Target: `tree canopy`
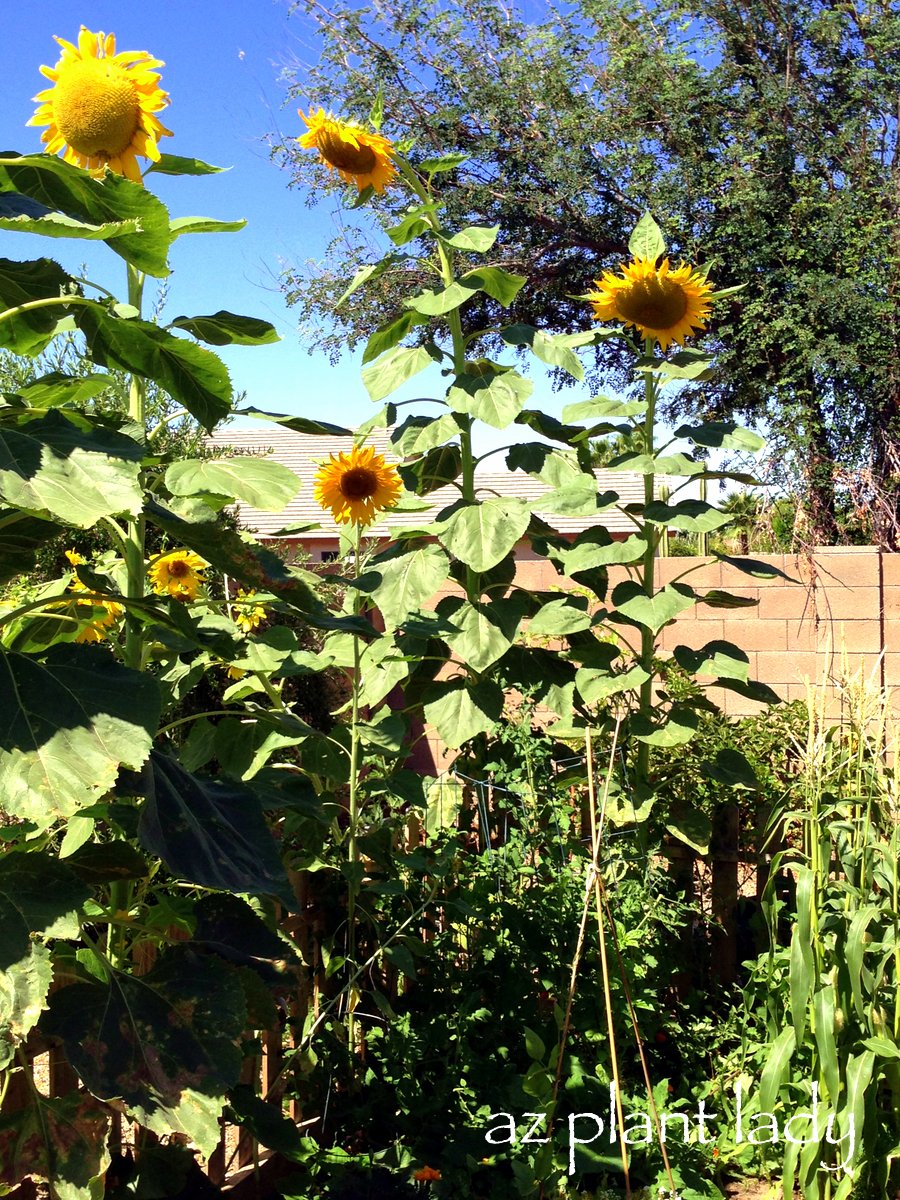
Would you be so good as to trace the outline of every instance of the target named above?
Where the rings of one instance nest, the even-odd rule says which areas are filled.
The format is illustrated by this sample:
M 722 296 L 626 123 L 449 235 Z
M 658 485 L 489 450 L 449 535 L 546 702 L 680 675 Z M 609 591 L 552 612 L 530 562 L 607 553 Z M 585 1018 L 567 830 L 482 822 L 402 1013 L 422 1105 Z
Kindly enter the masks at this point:
M 500 226 L 500 265 L 529 277 L 515 316 L 533 324 L 572 331 L 590 326 L 590 308 L 574 298 L 626 256 L 627 231 L 644 209 L 654 212 L 677 256 L 709 266 L 717 287 L 745 284 L 744 291 L 718 307 L 708 340 L 719 350 L 715 382 L 703 401 L 718 412 L 764 423 L 783 464 L 793 463 L 813 539 L 835 541 L 848 471 L 854 474 L 854 505 L 870 500 L 878 516 L 874 537 L 896 546 L 900 458 L 898 281 L 900 277 L 900 168 L 896 109 L 900 92 L 900 11 L 889 1 L 834 3 L 811 0 L 661 0 L 657 3 L 586 0 L 577 6 L 504 6 L 493 0 L 389 0 L 363 7 L 305 1 L 321 29 L 321 57 L 291 84 L 295 98 L 366 120 L 376 99 L 391 137 L 414 140 L 413 155 L 456 152 L 467 157 L 447 178 L 446 203 L 459 219 L 471 212 Z M 413 282 L 402 259 L 360 300 L 333 311 L 350 275 L 371 253 L 351 223 L 333 243 L 323 264 L 287 275 L 286 290 L 327 349 L 338 353 L 395 313 Z M 285 145 L 284 160 L 301 183 L 312 166 L 294 145 Z M 615 352 L 608 343 L 599 351 L 598 370 L 616 374 Z M 387 226 L 399 218 L 398 200 L 379 199 Z M 696 402 L 689 388 L 676 401 L 686 408 Z M 473 329 L 491 314 L 469 311 Z

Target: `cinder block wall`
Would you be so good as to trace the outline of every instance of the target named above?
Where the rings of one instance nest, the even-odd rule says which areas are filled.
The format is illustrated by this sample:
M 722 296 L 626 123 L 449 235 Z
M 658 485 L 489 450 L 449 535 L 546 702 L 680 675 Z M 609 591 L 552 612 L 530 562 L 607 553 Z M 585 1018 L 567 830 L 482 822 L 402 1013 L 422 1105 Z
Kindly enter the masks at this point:
M 679 643 L 696 649 L 713 640 L 728 640 L 748 653 L 751 677 L 769 685 L 786 701 L 807 698 L 806 678 L 830 689 L 826 713 L 836 720 L 840 713 L 840 693 L 833 683 L 840 677 L 842 660 L 851 673 L 862 670 L 876 686 L 897 689 L 894 706 L 900 711 L 900 553 L 885 553 L 873 547 L 821 547 L 810 555 L 754 555 L 755 560 L 773 565 L 790 578 L 757 579 L 729 565 L 690 556 L 655 560 L 658 585 L 682 580 L 701 592 L 717 589 L 759 601 L 754 607 L 721 608 L 700 604 L 684 613 L 660 633 L 660 650 L 671 652 Z M 517 583 L 528 588 L 547 591 L 577 586 L 557 575 L 550 563 L 523 557 L 517 563 Z M 763 707 L 726 689 L 709 688 L 708 695 L 730 715 L 747 715 Z M 430 748 L 439 770 L 453 758 L 429 736 Z M 624 567 L 610 568 L 610 590 L 628 576 Z M 461 594 L 457 587 L 443 588 L 434 601 L 447 594 Z

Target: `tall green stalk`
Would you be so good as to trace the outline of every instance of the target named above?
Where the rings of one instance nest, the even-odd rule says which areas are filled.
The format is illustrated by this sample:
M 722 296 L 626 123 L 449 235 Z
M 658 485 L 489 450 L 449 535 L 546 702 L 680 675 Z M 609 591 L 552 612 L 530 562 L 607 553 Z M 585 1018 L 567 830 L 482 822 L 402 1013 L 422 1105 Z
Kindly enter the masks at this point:
M 651 710 L 653 703 L 653 666 L 656 648 L 655 635 L 650 628 L 642 625 L 639 664 L 648 676 L 640 690 L 640 710 L 645 713 Z M 643 452 L 652 458 L 655 448 L 655 427 L 658 386 L 651 371 L 645 373 L 645 394 L 646 410 L 643 429 Z M 644 593 L 650 598 L 654 596 L 655 580 L 655 560 L 658 542 L 658 537 L 655 526 L 650 522 L 644 522 L 646 545 L 642 561 L 642 582 Z M 650 746 L 642 741 L 638 747 L 636 768 L 637 782 L 649 784 Z M 644 505 L 649 506 L 655 499 L 655 473 L 643 475 Z M 652 359 L 654 350 L 654 339 L 648 337 L 645 341 L 645 358 Z
M 145 522 L 142 514 L 128 521 L 124 551 L 127 579 L 126 594 L 129 599 L 142 599 L 145 593 Z M 143 656 L 143 636 L 141 623 L 136 613 L 129 608 L 126 618 L 125 665 L 134 669 L 141 669 Z M 146 422 L 146 384 L 142 378 L 132 374 L 130 379 L 128 416 L 144 434 Z M 144 275 L 130 264 L 127 268 L 128 302 L 141 314 Z

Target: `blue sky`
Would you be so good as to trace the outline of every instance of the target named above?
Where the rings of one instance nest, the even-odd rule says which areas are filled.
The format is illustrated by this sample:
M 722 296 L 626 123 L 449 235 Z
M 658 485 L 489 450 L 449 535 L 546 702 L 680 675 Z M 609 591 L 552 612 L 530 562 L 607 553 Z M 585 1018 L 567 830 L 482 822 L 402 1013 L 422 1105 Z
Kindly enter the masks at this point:
M 31 98 L 47 84 L 38 67 L 58 61 L 55 34 L 75 42 L 80 24 L 94 31 L 115 32 L 119 49 L 145 49 L 164 61 L 162 84 L 172 101 L 161 117 L 175 135 L 162 141 L 162 149 L 232 168 L 225 174 L 197 178 L 150 176 L 147 183 L 168 205 L 172 215 L 201 215 L 249 221 L 242 233 L 183 237 L 174 246 L 167 315 L 208 313 L 224 308 L 265 318 L 274 324 L 284 339 L 276 346 L 229 349 L 225 354 L 237 390 L 247 390 L 249 400 L 260 408 L 322 417 L 350 425 L 368 418 L 375 410 L 360 381 L 358 354 L 335 366 L 301 342 L 294 317 L 277 287 L 281 263 L 319 257 L 341 219 L 337 196 L 310 210 L 269 156 L 266 135 L 296 136 L 305 130 L 293 104 L 287 107 L 280 72 L 286 64 L 313 61 L 318 55 L 313 27 L 298 13 L 289 17 L 287 0 L 153 0 L 152 4 L 104 0 L 40 0 L 39 4 L 9 3 L 4 12 L 4 102 L 0 116 L 0 147 L 26 153 L 41 150 L 40 128 L 25 126 L 35 107 Z M 0 255 L 16 259 L 51 254 L 73 270 L 86 261 L 91 277 L 124 295 L 124 270 L 119 259 L 100 244 L 43 240 L 0 231 Z

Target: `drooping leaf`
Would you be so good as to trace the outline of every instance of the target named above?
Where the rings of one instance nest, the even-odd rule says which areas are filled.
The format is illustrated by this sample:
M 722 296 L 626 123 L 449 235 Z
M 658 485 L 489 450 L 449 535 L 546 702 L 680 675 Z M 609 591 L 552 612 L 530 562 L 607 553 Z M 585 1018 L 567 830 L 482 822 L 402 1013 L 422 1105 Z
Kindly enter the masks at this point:
M 58 517 L 67 524 L 88 528 L 105 516 L 138 513 L 144 500 L 138 478 L 143 449 L 135 442 L 110 428 L 97 427 L 85 432 L 56 409 L 16 426 L 0 426 L 0 499 L 16 508 L 26 509 L 35 514 Z
M 444 636 L 447 643 L 460 660 L 475 671 L 483 672 L 504 654 L 514 639 L 518 623 L 517 615 L 500 601 L 491 605 L 473 604 L 458 597 L 451 597 L 440 605 L 439 612 L 448 618 L 458 631 Z
M 675 659 L 684 670 L 693 675 L 698 674 L 747 680 L 749 669 L 749 659 L 747 654 L 729 642 L 718 640 L 707 642 L 700 650 L 694 650 L 682 645 L 677 646 L 673 653 Z
M 278 333 L 271 323 L 257 318 L 234 314 L 223 309 L 211 315 L 190 317 L 180 316 L 171 321 L 172 326 L 183 330 L 208 344 L 219 346 L 234 344 L 250 346 L 272 344 L 280 340 Z
M 121 318 L 106 308 L 97 307 L 79 309 L 75 319 L 86 338 L 89 357 L 98 364 L 130 372 L 155 381 L 185 408 L 208 431 L 230 414 L 233 395 L 228 369 L 216 354 L 185 339 L 176 337 L 153 323 L 134 318 Z
M 137 220 L 110 221 L 99 224 L 81 221 L 62 214 L 49 211 L 39 216 L 0 216 L 0 230 L 25 233 L 56 238 L 74 238 L 90 240 L 104 240 L 126 234 L 134 234 L 141 227 Z
M 698 809 L 691 808 L 670 817 L 666 824 L 667 831 L 701 855 L 707 855 L 709 851 L 709 844 L 712 833 L 711 821 L 707 815 Z
M 704 501 L 687 499 L 671 504 L 661 501 L 654 501 L 644 507 L 644 518 L 650 522 L 689 532 L 710 532 L 733 522 L 732 517 Z
M 63 526 L 0 506 L 0 584 L 32 569 L 35 563 L 37 550 L 47 542 L 62 532 Z
M 447 243 L 454 248 L 479 253 L 486 253 L 494 245 L 500 229 L 499 225 L 489 227 L 483 226 L 474 226 L 466 227 L 447 239 Z
M 591 624 L 591 617 L 587 610 L 587 601 L 585 597 L 574 595 L 550 601 L 542 606 L 536 615 L 530 622 L 528 629 L 529 635 L 542 637 L 559 638 L 589 628 Z
M 503 306 L 507 308 L 527 281 L 526 277 L 508 272 L 501 267 L 480 267 L 463 275 L 462 282 L 467 287 L 473 286 L 482 291 Z
M 79 935 L 79 912 L 90 894 L 87 888 L 65 863 L 45 852 L 7 852 L 0 860 L 0 973 L 26 956 L 34 933 L 44 938 L 73 938 Z
M 588 540 L 577 539 L 572 549 L 560 551 L 559 556 L 565 573 L 570 575 L 604 566 L 615 564 L 627 564 L 639 561 L 646 553 L 647 543 L 642 534 L 634 534 L 621 541 L 614 541 L 607 535 L 606 539 Z
M 21 262 L 0 258 L 0 311 L 8 312 L 33 301 L 60 298 L 74 289 L 74 283 L 56 262 L 47 258 Z M 7 315 L 0 323 L 0 346 L 23 355 L 35 355 L 45 348 L 55 333 L 59 322 L 70 312 L 60 303 Z
M 55 1200 L 100 1200 L 104 1193 L 104 1173 L 109 1163 L 108 1138 L 110 1110 L 93 1097 L 76 1091 L 71 1091 L 61 1098 L 48 1098 L 36 1094 L 29 1105 L 0 1120 L 0 1183 L 5 1191 L 27 1179 L 46 1179 L 52 1187 Z
M 45 154 L 22 156 L 18 162 L 0 165 L 0 193 L 15 192 L 31 197 L 55 212 L 96 224 L 133 220 L 139 222 L 139 232 L 113 236 L 106 241 L 110 249 L 141 271 L 159 278 L 168 275 L 168 253 L 172 238 L 169 227 L 169 215 L 164 205 L 151 190 L 120 175 L 107 171 L 102 179 L 94 179 L 90 173 L 57 157 Z
M 31 408 L 49 408 L 64 404 L 76 404 L 95 396 L 110 386 L 110 376 L 100 373 L 83 376 L 68 376 L 60 372 L 53 371 L 17 388 L 17 394 Z
M 87 842 L 71 852 L 66 858 L 66 864 L 79 878 L 92 885 L 103 885 L 111 882 L 143 879 L 148 876 L 150 869 L 146 860 L 129 842 L 120 841 Z
M 391 439 L 399 454 L 405 457 L 422 455 L 446 442 L 459 434 L 459 425 L 451 412 L 437 417 L 415 416 L 408 417 L 392 434 Z
M 416 495 L 424 495 L 455 481 L 461 469 L 461 453 L 458 444 L 452 443 L 436 447 L 414 461 L 400 464 L 398 470 L 405 487 Z
M 626 670 L 615 672 L 598 668 L 580 668 L 576 675 L 576 686 L 585 704 L 593 705 L 629 691 L 635 691 L 650 677 L 647 671 L 637 664 Z
M 784 572 L 772 564 L 742 556 L 730 556 L 717 551 L 712 551 L 715 558 L 753 577 L 769 579 L 774 578 L 782 578 L 791 583 L 799 584 L 800 581 L 789 576 Z
M 693 738 L 699 727 L 699 720 L 695 711 L 685 705 L 675 705 L 666 713 L 659 716 L 654 720 L 642 713 L 635 713 L 631 718 L 631 731 L 636 739 L 652 746 L 669 747 L 686 744 Z
M 296 904 L 277 845 L 265 821 L 258 801 L 251 791 L 234 782 L 193 776 L 171 757 L 154 750 L 143 778 L 147 794 L 141 813 L 138 836 L 143 848 L 162 859 L 173 874 L 209 888 L 235 892 L 277 896 L 289 909 Z
M 680 613 L 694 606 L 696 602 L 696 596 L 692 588 L 682 584 L 667 585 L 651 597 L 647 595 L 637 581 L 627 579 L 613 589 L 611 600 L 615 610 L 613 617 L 623 617 L 632 622 L 642 625 L 656 633 Z
M 500 687 L 491 682 L 481 681 L 473 685 L 461 680 L 436 683 L 429 691 L 424 710 L 426 719 L 437 731 L 443 743 L 451 749 L 457 749 L 477 734 L 490 732 L 500 717 L 503 705 L 503 693 Z
M 697 597 L 697 601 L 711 607 L 732 609 L 758 606 L 759 600 L 754 597 L 741 596 L 718 589 L 711 589 Z
M 263 511 L 280 512 L 298 492 L 300 485 L 298 476 L 286 465 L 258 457 L 243 456 L 227 459 L 181 459 L 168 466 L 165 477 L 165 485 L 174 496 L 192 496 L 204 493 L 232 497 Z
M 162 1135 L 181 1133 L 194 1140 L 207 1158 L 219 1141 L 218 1119 L 228 1090 L 238 1082 L 242 1058 L 240 1043 L 246 1020 L 244 991 L 235 971 L 214 957 L 198 955 L 187 948 L 167 951 L 147 975 L 112 974 L 108 983 L 78 983 L 55 991 L 42 1027 L 48 1035 L 62 1039 L 68 1059 L 95 1097 L 122 1100 L 131 1114 L 152 1131 Z
M 714 761 L 702 764 L 701 770 L 712 779 L 730 786 L 738 786 L 758 791 L 759 783 L 752 765 L 740 751 L 728 746 L 718 751 Z
M 238 965 L 251 967 L 267 982 L 276 983 L 283 979 L 291 969 L 300 965 L 300 960 L 284 939 L 270 929 L 245 901 L 234 895 L 219 893 L 204 896 L 195 904 L 193 912 L 196 922 L 192 944 Z
M 316 1142 L 304 1137 L 296 1124 L 283 1114 L 280 1103 L 267 1102 L 257 1095 L 246 1084 L 240 1084 L 229 1092 L 229 1117 L 248 1131 L 265 1147 L 294 1162 L 305 1162 L 316 1153 Z
M 765 447 L 765 440 L 755 433 L 729 421 L 710 421 L 700 425 L 683 425 L 675 431 L 675 438 L 685 437 L 701 446 L 755 453 Z
M 387 323 L 375 331 L 369 338 L 363 353 L 362 361 L 364 365 L 376 359 L 382 354 L 396 347 L 411 330 L 424 321 L 423 317 L 410 308 L 397 318 Z
M 53 973 L 49 949 L 39 943 L 30 941 L 22 958 L 6 966 L 0 973 L 0 1071 L 6 1071 L 15 1060 L 17 1051 L 22 1046 L 39 1019 L 48 995 Z
M 175 218 L 170 221 L 170 233 L 173 238 L 187 234 L 239 232 L 248 224 L 245 219 L 229 220 L 223 220 L 205 217 L 191 216 L 189 217 Z
M 241 409 L 235 414 L 242 417 L 249 417 L 273 422 L 300 434 L 323 434 L 353 437 L 353 431 L 349 429 L 310 418 L 293 416 L 285 414 L 278 414 L 252 408 Z
M 392 557 L 376 559 L 371 568 L 381 577 L 381 581 L 372 593 L 372 599 L 381 612 L 388 630 L 394 630 L 411 613 L 432 597 L 448 577 L 449 563 L 446 554 L 435 544 L 413 546 Z
M 9 698 L 0 712 L 0 792 L 6 812 L 35 822 L 43 830 L 59 817 L 67 817 L 95 802 L 113 786 L 120 765 L 138 770 L 146 758 L 158 726 L 160 699 L 159 686 L 151 676 L 124 667 L 104 648 L 79 645 L 56 645 L 40 660 L 0 649 L 0 691 Z
M 152 163 L 144 170 L 144 174 L 155 173 L 174 176 L 191 175 L 198 176 L 221 173 L 230 170 L 230 168 L 216 166 L 195 158 L 162 153 L 159 160 Z
M 479 503 L 462 505 L 441 523 L 438 537 L 447 550 L 462 562 L 479 572 L 487 571 L 500 562 L 522 537 L 529 525 L 530 515 L 528 507 L 521 501 L 512 498 L 498 497 Z
M 592 337 L 591 332 L 552 335 L 528 325 L 518 324 L 501 329 L 500 334 L 507 343 L 518 346 L 528 346 L 537 358 L 548 365 L 564 370 L 575 379 L 581 381 L 584 377 L 584 370 L 580 361 L 574 353 L 574 349 L 591 341 Z
M 412 348 L 398 346 L 388 351 L 362 370 L 362 379 L 371 399 L 376 402 L 385 398 L 400 386 L 432 364 L 441 360 L 441 354 L 435 347 L 428 345 Z
M 444 315 L 458 308 L 475 294 L 477 287 L 467 287 L 457 280 L 441 288 L 426 290 L 406 300 L 405 304 L 416 312 L 426 316 L 437 316 Z
M 490 362 L 484 361 L 477 364 L 469 364 L 466 373 L 458 376 L 455 384 L 448 390 L 447 401 L 454 411 L 467 413 L 498 429 L 505 429 L 521 411 L 533 390 L 533 383 L 511 368 L 501 368 Z

